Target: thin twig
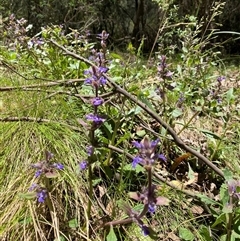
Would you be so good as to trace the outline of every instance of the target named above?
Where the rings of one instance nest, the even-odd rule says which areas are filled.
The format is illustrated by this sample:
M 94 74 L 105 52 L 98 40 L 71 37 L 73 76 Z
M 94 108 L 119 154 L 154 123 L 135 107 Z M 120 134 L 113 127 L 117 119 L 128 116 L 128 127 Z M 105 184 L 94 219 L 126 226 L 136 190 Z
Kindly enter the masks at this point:
M 27 117 L 2 117 L 4 118 L 0 118 L 0 122 L 20 122 L 22 121 L 31 122 L 44 123 L 59 124 L 63 126 L 65 126 L 73 130 L 78 132 L 82 132 L 82 129 L 79 128 L 62 122 L 56 121 L 51 120 L 43 118 Z
M 82 82 L 85 80 L 83 79 L 67 79 L 65 80 L 58 80 L 51 82 L 50 82 L 46 84 L 36 84 L 30 85 L 14 86 L 10 86 L 0 87 L 0 91 L 9 91 L 22 89 L 25 90 L 31 88 L 51 87 L 54 86 L 64 86 L 71 85 L 75 83 Z
M 11 71 L 15 73 L 21 77 L 26 80 L 30 80 L 30 79 L 24 76 L 17 71 L 11 66 L 7 63 L 5 61 L 1 60 L 0 64 L 4 65 L 6 67 L 11 70 Z

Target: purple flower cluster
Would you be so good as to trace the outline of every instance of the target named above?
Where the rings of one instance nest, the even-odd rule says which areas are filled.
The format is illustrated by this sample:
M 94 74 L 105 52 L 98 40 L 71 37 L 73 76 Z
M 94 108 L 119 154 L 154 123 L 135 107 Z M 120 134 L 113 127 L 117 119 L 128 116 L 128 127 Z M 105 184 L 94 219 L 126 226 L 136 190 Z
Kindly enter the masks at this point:
M 134 200 L 142 202 L 145 206 L 146 204 L 148 208 L 148 210 L 150 213 L 154 213 L 156 209 L 156 206 L 164 205 L 168 205 L 169 204 L 169 200 L 167 198 L 159 196 L 156 196 L 156 185 L 151 184 L 151 187 L 145 187 L 143 188 L 141 193 L 139 192 L 133 192 L 129 193 L 130 198 L 134 199 Z
M 82 171 L 86 169 L 88 165 L 88 162 L 85 160 L 79 163 L 80 170 L 82 170 Z
M 103 98 L 99 97 L 99 89 L 107 83 L 107 79 L 105 76 L 108 70 L 106 66 L 106 41 L 109 35 L 106 31 L 102 31 L 102 33 L 98 34 L 98 38 L 102 40 L 101 41 L 102 50 L 98 51 L 94 49 L 92 51 L 92 55 L 89 59 L 96 65 L 92 65 L 89 69 L 84 71 L 84 75 L 88 75 L 84 83 L 87 85 L 91 85 L 95 94 L 95 96 L 91 98 L 91 103 L 95 112 L 86 115 L 86 120 L 92 123 L 89 129 L 90 133 L 89 134 L 91 143 L 95 143 L 95 138 L 94 131 L 102 125 L 106 118 L 100 115 L 99 114 L 98 107 L 104 104 Z M 89 161 L 94 153 L 94 147 L 90 145 L 87 149 L 88 160 L 84 160 L 79 163 L 80 170 L 84 170 L 90 165 Z
M 96 88 L 97 87 L 101 86 L 99 85 L 105 85 L 107 83 L 107 79 L 102 75 L 105 74 L 108 70 L 108 68 L 100 66 L 101 67 L 97 67 L 93 66 L 89 69 L 84 71 L 84 74 L 89 76 L 85 81 L 84 83 L 87 84 L 91 85 Z
M 35 176 L 36 178 L 41 176 L 42 174 L 46 176 L 47 177 L 54 177 L 56 174 L 56 170 L 62 170 L 64 169 L 64 165 L 60 163 L 51 163 L 50 160 L 52 159 L 53 155 L 53 154 L 47 151 L 46 154 L 46 159 L 42 161 L 31 165 L 33 168 L 37 169 L 35 173 Z
M 31 48 L 40 46 L 44 44 L 44 42 L 42 38 L 34 37 L 33 38 L 29 40 L 27 44 L 28 44 L 28 48 L 31 49 Z
M 85 118 L 89 121 L 92 121 L 96 126 L 100 126 L 105 120 L 105 119 L 97 114 L 93 115 L 95 114 L 89 114 L 85 116 L 87 117 Z
M 133 158 L 133 160 L 132 165 L 134 169 L 138 163 L 142 164 L 145 167 L 152 167 L 155 162 L 155 160 L 160 159 L 166 162 L 166 158 L 163 154 L 159 154 L 155 153 L 157 146 L 160 140 L 158 139 L 151 141 L 150 140 L 148 137 L 144 137 L 142 141 L 141 142 L 133 141 L 132 143 L 139 151 L 139 155 Z
M 220 83 L 221 85 L 222 81 L 223 81 L 227 78 L 224 76 L 219 76 L 217 79 L 218 83 Z
M 45 188 L 41 187 L 35 183 L 29 188 L 29 191 L 33 191 L 37 194 L 36 195 L 38 202 L 43 203 L 45 200 L 47 196 L 47 190 Z
M 230 182 L 229 180 L 227 184 L 228 186 L 228 191 L 229 195 L 234 197 L 238 199 L 240 199 L 240 181 L 238 180 L 239 181 L 235 180 L 230 180 Z
M 165 78 L 171 78 L 173 74 L 173 72 L 169 71 L 168 68 L 168 64 L 166 62 L 167 59 L 166 56 L 162 55 L 160 58 L 160 62 L 157 68 L 158 70 L 159 76 L 164 79 Z

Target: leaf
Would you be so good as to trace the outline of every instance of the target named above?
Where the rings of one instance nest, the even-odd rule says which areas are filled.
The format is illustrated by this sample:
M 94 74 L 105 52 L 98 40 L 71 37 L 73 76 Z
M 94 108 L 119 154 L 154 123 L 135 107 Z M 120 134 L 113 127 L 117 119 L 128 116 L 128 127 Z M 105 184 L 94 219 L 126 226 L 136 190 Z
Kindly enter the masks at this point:
M 189 180 L 194 180 L 192 181 L 196 182 L 195 173 L 192 169 L 189 163 L 188 164 L 188 170 L 189 168 L 188 175 L 187 176 Z
M 226 96 L 226 98 L 229 103 L 232 99 L 236 98 L 235 97 L 233 93 L 233 90 L 235 89 L 231 88 L 227 91 Z
M 184 113 L 179 109 L 174 109 L 172 113 L 172 117 L 176 118 L 182 115 Z
M 221 185 L 220 190 L 219 197 L 220 195 L 220 200 L 223 205 L 227 204 L 229 200 L 229 194 L 227 189 L 227 185 L 225 183 Z
M 130 198 L 136 200 L 136 201 L 140 201 L 139 197 L 139 193 L 135 192 L 129 192 L 128 194 Z
M 203 236 L 205 241 L 212 241 L 212 238 L 210 234 L 210 229 L 207 227 L 203 225 L 200 227 L 199 234 L 200 232 L 201 236 Z
M 179 234 L 180 238 L 184 239 L 182 240 L 190 241 L 194 240 L 195 236 L 194 235 L 189 229 L 185 228 L 182 228 L 182 226 L 179 230 Z
M 229 204 L 225 204 L 223 207 L 222 212 L 226 214 L 234 212 L 233 211 L 233 205 Z
M 107 135 L 110 140 L 113 132 L 113 131 L 112 127 L 109 123 L 105 122 L 104 121 L 103 126 Z
M 218 224 L 222 223 L 226 223 L 226 215 L 223 213 L 221 214 L 217 217 L 215 221 L 212 225 L 211 228 L 212 226 L 212 228 L 217 226 Z
M 177 180 L 173 180 L 169 182 L 171 183 L 170 184 L 177 188 L 182 189 L 184 189 L 184 185 L 181 181 Z
M 189 156 L 190 158 L 191 154 L 192 153 L 188 153 L 188 152 L 178 157 L 174 160 L 174 162 L 171 167 L 171 172 L 174 172 L 181 162 L 182 162 L 188 159 Z
M 170 201 L 168 198 L 162 197 L 158 197 L 156 198 L 157 202 L 156 200 L 156 205 L 167 205 L 165 206 L 169 205 Z
M 138 96 L 138 99 L 142 102 L 149 108 L 154 111 L 155 111 L 155 109 L 149 100 L 146 98 L 144 96 L 141 92 Z
M 203 194 L 197 194 L 197 195 L 201 200 L 203 202 L 207 204 L 208 204 L 217 205 L 215 204 L 219 205 L 219 203 L 210 198 Z
M 224 170 L 223 168 L 223 172 L 225 180 L 228 181 L 233 179 L 233 175 L 231 171 L 229 169 L 225 168 Z
M 124 166 L 123 169 L 125 171 L 135 171 L 136 173 L 145 172 L 145 170 L 141 165 L 137 164 L 135 169 L 134 167 L 133 169 L 132 164 L 128 164 Z
M 68 222 L 69 227 L 75 229 L 79 226 L 77 220 L 78 219 L 73 219 Z
M 117 241 L 117 238 L 114 231 L 112 226 L 111 225 L 110 230 L 106 238 L 107 241 Z
M 56 178 L 58 175 L 59 174 L 55 171 L 51 171 L 53 172 L 49 172 L 45 173 L 45 176 L 48 178 Z
M 198 214 L 199 215 L 203 213 L 204 211 L 204 209 L 200 206 L 195 205 L 191 207 L 191 210 L 193 214 Z
M 146 135 L 146 131 L 144 130 L 140 130 L 136 132 L 136 135 L 140 137 L 144 137 Z
M 222 138 L 220 137 L 214 133 L 208 130 L 202 129 L 198 130 L 200 131 L 204 134 L 209 138 L 213 138 L 219 140 Z
M 30 192 L 28 193 L 20 193 L 17 195 L 21 198 L 29 200 L 34 199 L 36 197 L 36 193 L 34 192 Z
M 54 239 L 54 241 L 66 241 L 66 239 L 62 236 L 60 234 L 59 240 L 58 238 Z
M 235 239 L 238 240 L 239 240 L 240 236 L 240 235 L 233 230 L 232 231 L 231 240 L 235 240 Z M 232 238 L 233 238 L 233 239 L 232 239 Z

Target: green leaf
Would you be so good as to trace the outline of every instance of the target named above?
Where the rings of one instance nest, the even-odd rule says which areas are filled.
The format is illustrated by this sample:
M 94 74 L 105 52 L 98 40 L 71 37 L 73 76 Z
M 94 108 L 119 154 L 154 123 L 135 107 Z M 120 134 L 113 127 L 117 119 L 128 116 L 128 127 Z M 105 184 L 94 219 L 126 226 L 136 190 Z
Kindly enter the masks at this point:
M 149 108 L 154 111 L 155 111 L 155 110 L 150 101 L 146 98 L 144 96 L 141 92 L 138 96 L 138 99 L 142 102 Z
M 111 225 L 110 230 L 106 238 L 107 241 L 117 241 L 118 240 L 116 236 L 112 226 Z
M 222 212 L 225 214 L 232 213 L 233 211 L 233 206 L 229 204 L 226 203 L 223 207 Z
M 220 237 L 220 241 L 226 241 L 227 235 L 225 235 L 227 234 L 223 235 Z
M 69 227 L 75 229 L 79 226 L 77 220 L 78 219 L 71 219 L 68 223 Z
M 132 164 L 128 164 L 124 166 L 123 169 L 125 171 L 135 171 L 136 173 L 145 172 L 145 170 L 141 165 L 137 164 L 135 169 L 134 167 L 133 169 Z
M 239 240 L 240 236 L 240 235 L 233 230 L 232 231 L 231 240 L 235 240 L 235 239 L 238 240 Z M 234 239 L 232 239 L 233 237 Z
M 34 199 L 36 197 L 36 193 L 34 192 L 30 192 L 28 193 L 20 193 L 17 195 L 21 198 L 29 200 Z
M 231 88 L 227 91 L 226 96 L 228 102 L 229 102 L 236 97 L 234 95 L 233 93 L 234 91 L 233 90 L 235 89 Z
M 117 143 L 114 145 L 117 146 L 126 140 L 130 140 L 129 139 L 131 135 L 130 132 L 126 132 L 125 134 L 118 139 L 117 138 Z
M 231 171 L 229 169 L 225 168 L 224 170 L 223 168 L 223 172 L 225 180 L 228 181 L 233 179 L 233 175 Z
M 187 176 L 189 180 L 194 180 L 195 177 L 194 172 L 191 167 L 189 163 L 188 164 L 188 170 L 189 168 L 188 175 Z
M 212 241 L 212 238 L 210 233 L 210 229 L 207 227 L 203 225 L 200 227 L 199 233 L 200 233 L 203 238 L 204 236 L 204 240 L 207 241 Z
M 181 110 L 179 109 L 174 109 L 172 113 L 172 117 L 176 118 L 182 115 L 183 114 Z
M 201 201 L 207 204 L 208 204 L 217 205 L 215 204 L 219 205 L 219 203 L 210 198 L 203 194 L 199 194 L 197 195 L 201 200 Z
M 146 131 L 144 130 L 140 130 L 136 132 L 136 135 L 140 137 L 142 137 L 146 135 Z
M 225 183 L 221 185 L 220 190 L 220 198 L 221 202 L 223 205 L 227 204 L 229 200 L 229 196 L 227 188 L 227 186 Z
M 182 240 L 190 241 L 194 240 L 195 236 L 194 235 L 189 229 L 185 228 L 181 228 L 183 227 L 179 228 L 179 234 L 180 238 L 184 239 Z
M 110 139 L 113 132 L 113 131 L 112 127 L 109 123 L 105 122 L 104 121 L 103 126 L 108 137 Z
M 208 130 L 202 129 L 198 130 L 200 131 L 207 136 L 207 137 L 216 139 L 220 140 L 221 138 L 219 136 L 212 132 Z
M 54 239 L 54 241 L 66 241 L 66 239 L 62 236 L 60 236 L 58 240 L 58 238 Z
M 221 223 L 225 223 L 226 221 L 226 214 L 223 213 L 221 214 L 217 217 L 215 221 L 212 225 L 211 228 L 212 226 L 212 228 L 217 226 L 217 225 Z

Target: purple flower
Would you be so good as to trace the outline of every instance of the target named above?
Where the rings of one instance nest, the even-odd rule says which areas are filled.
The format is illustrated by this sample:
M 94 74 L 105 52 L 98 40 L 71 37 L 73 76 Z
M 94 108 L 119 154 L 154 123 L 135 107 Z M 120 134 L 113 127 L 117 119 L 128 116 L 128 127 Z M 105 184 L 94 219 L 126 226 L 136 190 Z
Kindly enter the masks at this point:
M 167 59 L 166 56 L 163 55 L 162 57 L 161 55 L 160 62 L 157 68 L 158 70 L 158 72 L 161 78 L 171 78 L 173 74 L 173 72 L 169 71 L 168 68 L 168 64 L 166 62 Z
M 132 143 L 136 148 L 141 149 L 142 148 L 142 144 L 140 142 L 134 141 Z
M 227 184 L 228 186 L 228 192 L 230 196 L 233 196 L 239 199 L 240 199 L 240 181 L 234 180 L 229 180 Z
M 137 164 L 141 162 L 142 165 L 146 167 L 148 166 L 149 168 L 155 163 L 153 162 L 159 158 L 165 161 L 166 159 L 164 155 L 162 154 L 160 155 L 155 153 L 155 151 L 160 140 L 158 139 L 151 141 L 146 135 L 142 140 L 141 142 L 133 141 L 132 143 L 135 147 L 139 149 L 139 155 L 133 159 L 132 167 L 136 167 Z
M 226 77 L 224 76 L 219 76 L 217 79 L 217 80 L 220 84 L 222 81 L 226 79 Z
M 37 192 L 37 196 L 38 202 L 43 203 L 45 200 L 47 196 L 47 191 L 44 189 L 42 189 Z
M 82 161 L 79 165 L 79 166 L 81 170 L 85 170 L 87 168 L 87 164 L 88 164 L 86 160 Z
M 164 154 L 158 154 L 157 157 L 165 162 L 167 161 L 167 159 Z
M 161 140 L 157 139 L 153 141 L 151 141 L 147 138 L 144 138 L 141 142 L 133 141 L 132 143 L 136 148 L 140 149 L 144 149 L 155 148 L 159 142 Z
M 92 146 L 88 146 L 86 149 L 88 156 L 91 156 L 92 155 L 94 151 L 94 147 Z
M 90 84 L 96 87 L 97 85 L 97 87 L 101 85 L 105 85 L 107 83 L 107 79 L 102 75 L 105 74 L 108 70 L 108 68 L 100 66 L 101 67 L 97 67 L 93 66 L 89 69 L 84 71 L 85 76 L 86 75 L 90 75 L 85 81 L 84 83 L 86 84 Z
M 107 79 L 103 76 L 101 76 L 99 80 L 99 81 L 101 85 L 105 85 L 107 83 Z
M 104 67 L 100 66 L 98 69 L 98 71 L 100 74 L 107 73 L 108 70 L 110 70 L 106 67 Z
M 38 169 L 35 173 L 35 176 L 36 178 L 40 176 L 43 172 L 40 168 L 39 171 Z
M 64 169 L 64 165 L 60 163 L 54 163 L 53 166 L 54 167 L 59 170 L 63 170 Z
M 87 114 L 89 115 L 86 115 L 86 119 L 93 122 L 97 125 L 101 125 L 106 119 L 103 118 L 98 115 L 91 114 Z
M 96 97 L 91 100 L 91 101 L 94 106 L 98 106 L 103 104 L 104 102 L 104 100 L 103 99 L 99 97 Z
M 148 208 L 148 210 L 150 213 L 154 213 L 156 209 L 156 205 L 153 201 L 152 203 L 149 203 Z
M 106 41 L 109 35 L 104 29 L 101 34 L 97 34 L 98 38 L 104 41 Z
M 39 184 L 34 183 L 30 186 L 29 191 L 33 191 L 40 186 L 37 185 Z
M 146 236 L 150 234 L 150 232 L 149 228 L 145 225 L 143 224 L 141 227 L 143 235 Z
M 156 147 L 160 140 L 161 139 L 157 139 L 154 141 L 150 142 L 150 144 L 152 148 Z
M 142 158 L 138 156 L 137 155 L 134 159 L 133 157 L 132 167 L 135 168 L 136 168 L 137 164 L 138 164 L 142 162 Z

